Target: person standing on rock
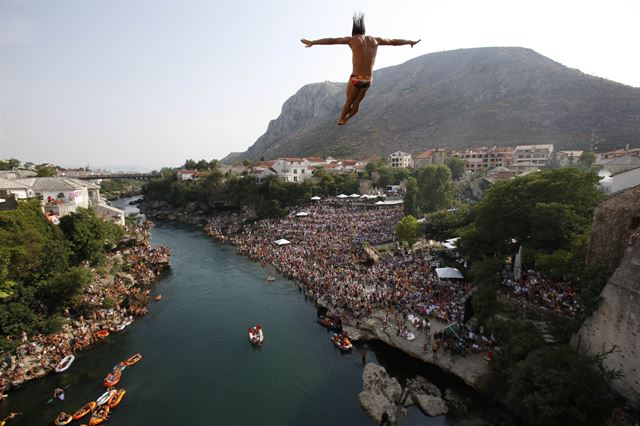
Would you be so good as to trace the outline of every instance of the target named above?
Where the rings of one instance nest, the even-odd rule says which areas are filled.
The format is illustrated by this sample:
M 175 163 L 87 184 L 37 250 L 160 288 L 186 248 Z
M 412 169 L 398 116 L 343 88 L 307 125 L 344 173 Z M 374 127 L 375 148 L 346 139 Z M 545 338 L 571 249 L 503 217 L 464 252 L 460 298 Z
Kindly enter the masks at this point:
M 408 45 L 412 47 L 422 40 L 415 41 L 400 39 L 389 39 L 369 36 L 365 36 L 364 14 L 356 13 L 353 18 L 352 37 L 326 38 L 314 40 L 301 39 L 302 43 L 307 47 L 318 45 L 348 44 L 352 51 L 352 73 L 347 84 L 346 99 L 337 125 L 343 125 L 358 112 L 359 106 L 372 82 L 372 73 L 378 46 L 383 45 L 397 46 L 402 45 Z

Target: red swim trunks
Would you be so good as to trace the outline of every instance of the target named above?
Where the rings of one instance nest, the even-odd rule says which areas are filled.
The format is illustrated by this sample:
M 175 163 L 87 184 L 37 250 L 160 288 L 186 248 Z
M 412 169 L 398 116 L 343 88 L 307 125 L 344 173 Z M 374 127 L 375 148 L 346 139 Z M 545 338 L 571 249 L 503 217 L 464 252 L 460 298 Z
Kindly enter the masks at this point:
M 357 88 L 361 89 L 370 87 L 372 82 L 372 76 L 365 76 L 352 74 L 350 77 L 350 82 Z

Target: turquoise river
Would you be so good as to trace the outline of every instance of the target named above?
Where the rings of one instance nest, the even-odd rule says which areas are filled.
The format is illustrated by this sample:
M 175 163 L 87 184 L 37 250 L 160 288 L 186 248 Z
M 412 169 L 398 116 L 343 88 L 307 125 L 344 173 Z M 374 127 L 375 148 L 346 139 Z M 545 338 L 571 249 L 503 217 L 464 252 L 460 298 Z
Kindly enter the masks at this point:
M 121 405 L 113 411 L 106 425 L 305 425 L 374 425 L 358 404 L 357 397 L 362 388 L 361 346 L 357 345 L 350 354 L 341 354 L 330 342 L 330 332 L 316 323 L 317 311 L 292 282 L 235 253 L 233 247 L 215 242 L 194 228 L 162 223 L 152 229 L 152 243 L 167 245 L 171 250 L 171 270 L 163 275 L 153 287 L 152 295 L 162 294 L 162 301 L 150 301 L 148 314 L 117 335 L 109 336 L 105 342 L 76 355 L 76 360 L 66 372 L 31 382 L 11 392 L 7 400 L 0 405 L 0 420 L 11 410 L 24 413 L 6 425 L 51 425 L 59 410 L 72 412 L 103 393 L 102 379 L 117 362 L 139 352 L 144 356 L 139 363 L 125 370 L 119 386 L 127 392 Z M 484 401 L 455 379 L 383 345 L 368 344 L 367 361 L 379 363 L 401 380 L 419 373 L 443 388 L 452 387 L 471 398 L 473 415 L 429 418 L 413 407 L 399 425 L 453 425 L 460 421 L 479 416 L 491 421 L 497 413 L 485 407 Z M 247 338 L 247 327 L 262 322 L 266 341 L 261 349 L 251 346 Z M 53 389 L 59 386 L 66 388 L 66 400 L 49 402 Z M 272 273 L 279 278 L 270 284 L 264 279 Z M 126 206 L 126 200 L 118 200 L 120 207 Z

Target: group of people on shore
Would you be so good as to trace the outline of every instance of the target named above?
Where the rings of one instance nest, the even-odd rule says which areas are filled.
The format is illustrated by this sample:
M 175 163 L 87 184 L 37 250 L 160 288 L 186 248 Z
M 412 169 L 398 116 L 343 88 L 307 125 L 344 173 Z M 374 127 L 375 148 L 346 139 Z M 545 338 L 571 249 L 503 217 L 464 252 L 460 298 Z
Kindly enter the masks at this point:
M 554 313 L 569 316 L 574 318 L 582 313 L 582 306 L 579 299 L 579 291 L 575 284 L 569 282 L 557 281 L 547 277 L 543 277 L 538 271 L 532 270 L 528 270 L 522 271 L 521 279 L 517 280 L 514 278 L 511 269 L 507 267 L 503 272 L 503 278 L 502 283 L 516 298 L 524 303 L 529 303 Z
M 364 242 L 377 246 L 393 242 L 395 238 L 395 226 L 403 216 L 402 205 L 369 206 L 324 202 L 304 207 L 305 216 L 299 216 L 295 209 L 285 218 L 253 221 L 249 212 L 211 217 L 204 230 L 212 237 L 233 244 L 238 252 L 259 262 L 264 266 L 271 265 L 282 274 L 297 281 L 304 287 L 307 294 L 315 299 L 322 299 L 333 307 L 334 312 L 356 324 L 364 320 L 377 310 L 386 310 L 389 325 L 392 317 L 397 332 L 408 334 L 406 315 L 411 314 L 428 323 L 428 319 L 435 318 L 447 324 L 462 321 L 464 312 L 464 299 L 470 290 L 470 284 L 463 282 L 442 282 L 436 277 L 435 268 L 439 265 L 427 249 L 417 249 L 412 251 L 394 250 L 372 265 L 361 262 Z M 292 243 L 278 246 L 273 242 L 283 238 Z M 423 331 L 428 334 L 426 326 Z
M 146 237 L 147 231 L 142 238 L 132 238 L 122 247 L 115 249 L 109 256 L 109 261 L 112 265 L 120 261 L 121 267 L 126 273 L 112 275 L 104 271 L 100 272 L 94 268 L 94 280 L 85 290 L 78 305 L 64 310 L 63 314 L 64 324 L 61 331 L 53 334 L 39 334 L 28 336 L 26 332 L 19 336 L 8 336 L 7 339 L 12 340 L 18 345 L 12 353 L 3 353 L 0 359 L 0 393 L 27 380 L 43 376 L 54 370 L 56 366 L 64 357 L 92 345 L 101 339 L 98 332 L 103 331 L 115 332 L 120 331 L 133 321 L 133 317 L 145 314 L 149 290 L 143 287 L 155 280 L 162 270 L 169 265 L 169 251 L 167 247 L 150 246 Z

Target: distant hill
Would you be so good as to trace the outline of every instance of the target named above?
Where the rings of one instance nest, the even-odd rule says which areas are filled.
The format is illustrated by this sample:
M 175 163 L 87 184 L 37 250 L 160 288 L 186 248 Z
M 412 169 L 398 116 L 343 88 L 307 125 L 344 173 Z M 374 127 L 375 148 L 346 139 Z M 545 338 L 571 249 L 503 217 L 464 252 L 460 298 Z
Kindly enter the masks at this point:
M 399 65 L 375 71 L 373 84 L 361 106 L 360 112 L 345 126 L 335 125 L 344 99 L 345 83 L 317 83 L 306 85 L 284 103 L 280 116 L 269 123 L 267 131 L 244 153 L 233 153 L 233 161 L 288 156 L 306 156 L 311 155 L 366 158 L 375 155 L 385 156 L 397 149 L 413 153 L 436 147 L 458 148 L 486 145 L 511 146 L 522 144 L 553 143 L 557 149 L 575 149 L 604 151 L 640 142 L 640 89 L 591 76 L 562 65 L 529 49 L 513 47 L 494 47 L 456 50 L 424 55 Z

